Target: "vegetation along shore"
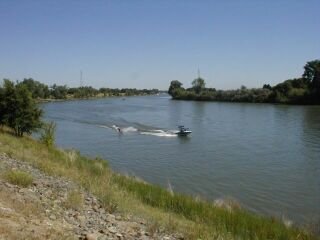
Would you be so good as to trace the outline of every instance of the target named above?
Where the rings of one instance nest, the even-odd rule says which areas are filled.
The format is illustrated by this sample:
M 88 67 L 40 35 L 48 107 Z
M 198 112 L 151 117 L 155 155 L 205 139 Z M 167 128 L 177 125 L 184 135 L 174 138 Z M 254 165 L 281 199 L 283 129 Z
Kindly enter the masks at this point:
M 1 125 L 0 142 L 1 195 L 0 204 L 1 233 L 8 239 L 15 239 L 17 232 L 32 225 L 29 239 L 36 239 L 36 233 L 39 239 L 43 239 L 44 234 L 51 234 L 48 238 L 57 239 L 65 238 L 102 239 L 282 239 L 320 239 L 317 235 L 318 228 L 297 226 L 288 222 L 279 219 L 257 215 L 244 209 L 234 201 L 212 202 L 170 191 L 155 185 L 152 185 L 138 179 L 117 174 L 110 169 L 106 160 L 97 158 L 93 159 L 80 155 L 77 151 L 57 149 L 54 145 L 55 123 L 43 123 L 41 118 L 42 113 L 32 97 L 32 93 L 24 86 L 6 80 L 0 91 L 0 121 Z M 36 130 L 40 130 L 40 139 L 36 140 L 24 135 L 31 133 Z M 21 199 L 14 201 L 8 201 L 8 199 Z
M 21 81 L 17 81 L 16 85 L 19 87 L 22 86 L 26 88 L 30 92 L 32 97 L 38 101 L 46 102 L 49 101 L 55 101 L 71 99 L 80 99 L 97 98 L 115 96 L 130 96 L 149 95 L 158 94 L 160 90 L 156 89 L 147 89 L 125 88 L 120 89 L 116 88 L 108 88 L 104 87 L 97 89 L 90 86 L 73 87 L 69 87 L 66 85 L 58 85 L 54 84 L 50 86 L 35 80 L 32 78 L 25 78 Z M 4 82 L 10 82 L 10 79 L 4 79 Z
M 192 83 L 192 87 L 186 89 L 182 87 L 182 83 L 177 80 L 172 80 L 168 92 L 174 100 L 214 101 L 237 102 L 264 103 L 298 104 L 320 104 L 320 60 L 314 60 L 306 63 L 302 77 L 287 80 L 272 87 L 268 84 L 264 84 L 262 88 L 257 88 L 249 89 L 244 86 L 236 90 L 217 90 L 214 88 L 206 88 L 205 80 L 200 77 L 196 78 Z

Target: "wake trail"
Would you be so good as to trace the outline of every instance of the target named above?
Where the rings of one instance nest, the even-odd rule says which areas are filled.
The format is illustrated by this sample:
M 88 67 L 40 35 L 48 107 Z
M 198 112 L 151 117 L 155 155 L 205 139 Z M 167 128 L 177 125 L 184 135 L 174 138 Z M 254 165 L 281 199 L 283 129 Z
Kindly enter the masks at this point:
M 96 126 L 103 128 L 110 129 L 111 129 L 118 132 L 123 134 L 130 133 L 137 133 L 141 135 L 147 135 L 159 137 L 177 137 L 177 134 L 175 134 L 175 130 L 165 130 L 148 127 L 142 125 L 141 124 L 142 128 L 140 128 L 136 126 L 120 126 L 115 124 L 111 125 L 100 125 L 102 124 Z
M 149 135 L 161 137 L 177 137 L 177 134 L 176 134 L 172 131 L 157 130 L 155 129 L 156 130 L 146 131 L 140 132 L 140 134 L 145 135 Z

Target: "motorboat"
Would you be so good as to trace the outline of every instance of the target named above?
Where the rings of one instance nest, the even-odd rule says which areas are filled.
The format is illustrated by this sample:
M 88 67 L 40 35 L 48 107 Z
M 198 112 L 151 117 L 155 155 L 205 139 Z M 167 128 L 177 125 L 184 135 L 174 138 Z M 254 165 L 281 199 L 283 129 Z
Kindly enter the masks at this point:
M 179 131 L 176 131 L 175 134 L 177 134 L 179 136 L 186 136 L 192 133 L 192 131 L 191 131 L 187 128 L 185 128 L 185 127 L 181 125 L 182 126 L 178 126 Z

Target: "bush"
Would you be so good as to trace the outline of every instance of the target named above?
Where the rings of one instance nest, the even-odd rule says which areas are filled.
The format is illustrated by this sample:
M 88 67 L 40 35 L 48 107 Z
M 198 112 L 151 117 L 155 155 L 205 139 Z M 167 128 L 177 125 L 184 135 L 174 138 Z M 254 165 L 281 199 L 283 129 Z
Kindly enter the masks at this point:
M 68 193 L 66 201 L 64 202 L 64 206 L 69 209 L 81 210 L 83 208 L 84 202 L 83 195 L 78 191 L 74 190 Z
M 28 173 L 23 171 L 17 170 L 9 170 L 5 175 L 5 179 L 12 184 L 17 185 L 23 187 L 27 187 L 32 184 L 33 180 L 33 176 Z
M 0 111 L 1 115 L 0 122 L 6 125 L 12 129 L 16 135 L 21 137 L 25 133 L 30 134 L 41 126 L 41 119 L 42 112 L 37 105 L 32 97 L 30 92 L 25 85 L 20 84 L 16 84 L 6 79 L 0 91 L 1 95 L 0 102 Z
M 41 138 L 40 136 L 40 141 L 47 146 L 50 147 L 54 146 L 55 138 L 55 134 L 56 124 L 53 122 L 49 122 L 51 123 L 44 123 L 42 127 Z

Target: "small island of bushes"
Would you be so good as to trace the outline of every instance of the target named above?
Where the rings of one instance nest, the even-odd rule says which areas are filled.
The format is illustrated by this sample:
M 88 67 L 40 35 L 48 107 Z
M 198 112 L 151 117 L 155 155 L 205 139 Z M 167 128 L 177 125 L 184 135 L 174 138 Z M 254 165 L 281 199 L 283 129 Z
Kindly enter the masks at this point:
M 191 88 L 183 88 L 182 83 L 177 80 L 172 80 L 168 92 L 175 100 L 213 101 L 236 102 L 263 103 L 299 104 L 320 104 L 320 60 L 314 60 L 306 63 L 302 77 L 288 80 L 271 87 L 269 84 L 264 84 L 262 88 L 255 88 L 249 89 L 244 86 L 236 90 L 217 90 L 214 88 L 206 88 L 206 84 L 204 79 L 200 77 L 193 80 Z

